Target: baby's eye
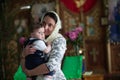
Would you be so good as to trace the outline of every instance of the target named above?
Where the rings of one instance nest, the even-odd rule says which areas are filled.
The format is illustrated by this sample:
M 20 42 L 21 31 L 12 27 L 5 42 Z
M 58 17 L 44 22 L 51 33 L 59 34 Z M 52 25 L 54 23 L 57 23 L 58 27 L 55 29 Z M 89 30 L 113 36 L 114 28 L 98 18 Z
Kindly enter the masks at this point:
M 39 34 L 45 34 L 43 32 L 39 32 Z
M 38 33 L 41 34 L 41 32 Z

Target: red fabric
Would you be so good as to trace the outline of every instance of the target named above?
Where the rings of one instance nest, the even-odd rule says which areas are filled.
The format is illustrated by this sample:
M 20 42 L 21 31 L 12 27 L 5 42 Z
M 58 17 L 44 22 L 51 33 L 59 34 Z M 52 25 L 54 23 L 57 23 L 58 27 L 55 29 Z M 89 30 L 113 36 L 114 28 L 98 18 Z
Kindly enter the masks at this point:
M 60 0 L 66 7 L 67 8 L 71 11 L 77 13 L 81 12 L 80 11 L 80 8 L 83 8 L 83 12 L 86 12 L 90 10 L 95 4 L 97 0 L 86 0 L 86 2 L 79 8 L 77 8 L 76 3 L 75 4 L 74 0 Z

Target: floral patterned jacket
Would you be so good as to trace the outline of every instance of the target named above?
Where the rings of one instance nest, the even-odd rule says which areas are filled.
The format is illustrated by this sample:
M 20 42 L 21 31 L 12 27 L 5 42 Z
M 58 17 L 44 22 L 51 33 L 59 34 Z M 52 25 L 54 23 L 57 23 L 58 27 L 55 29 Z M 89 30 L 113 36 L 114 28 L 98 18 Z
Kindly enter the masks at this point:
M 46 64 L 50 71 L 51 71 L 55 70 L 55 74 L 53 76 L 53 80 L 66 80 L 66 79 L 61 69 L 61 65 L 66 49 L 66 39 L 63 37 L 58 37 L 60 38 L 56 38 L 52 43 L 52 49 L 50 53 L 48 54 L 50 54 L 49 57 L 50 55 L 49 60 Z M 43 80 L 43 78 L 40 78 L 40 75 L 37 80 Z

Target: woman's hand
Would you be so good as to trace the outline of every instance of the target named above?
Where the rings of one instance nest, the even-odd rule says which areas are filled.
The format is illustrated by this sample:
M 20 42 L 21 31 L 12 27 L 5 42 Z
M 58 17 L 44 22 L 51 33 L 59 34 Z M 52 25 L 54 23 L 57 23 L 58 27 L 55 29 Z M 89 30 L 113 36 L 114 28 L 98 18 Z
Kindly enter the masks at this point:
M 46 74 L 50 72 L 47 66 L 45 65 L 47 64 L 40 64 L 42 65 L 38 66 L 35 68 L 31 70 L 29 70 L 24 67 L 23 66 L 23 70 L 26 75 L 30 77 L 33 76 Z
M 29 70 L 25 68 L 24 71 L 27 76 L 31 77 L 30 71 Z
M 28 45 L 23 49 L 22 56 L 23 57 L 24 57 L 30 54 L 35 54 L 33 53 L 37 50 L 31 47 L 34 45 Z

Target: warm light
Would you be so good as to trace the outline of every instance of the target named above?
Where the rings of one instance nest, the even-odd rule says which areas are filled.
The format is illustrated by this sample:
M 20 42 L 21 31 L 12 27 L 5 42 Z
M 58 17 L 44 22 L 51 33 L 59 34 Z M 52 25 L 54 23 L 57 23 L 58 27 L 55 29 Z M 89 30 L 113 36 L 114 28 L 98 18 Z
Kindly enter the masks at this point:
M 82 50 L 81 48 L 79 51 L 79 52 L 81 55 L 83 51 Z
M 23 6 L 19 9 L 30 9 L 32 7 L 28 5 L 29 6 Z

